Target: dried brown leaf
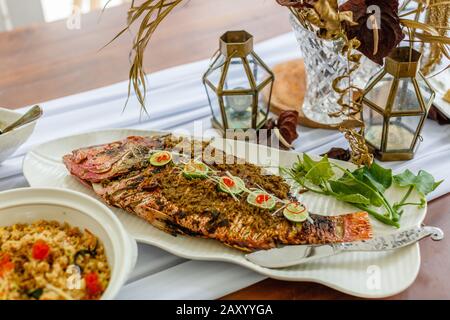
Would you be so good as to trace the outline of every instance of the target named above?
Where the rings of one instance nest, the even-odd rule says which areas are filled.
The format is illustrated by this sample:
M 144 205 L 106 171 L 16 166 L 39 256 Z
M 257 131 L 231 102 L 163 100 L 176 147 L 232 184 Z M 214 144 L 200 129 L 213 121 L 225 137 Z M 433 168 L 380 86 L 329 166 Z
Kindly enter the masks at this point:
M 398 16 L 398 0 L 349 0 L 339 7 L 340 11 L 349 11 L 353 12 L 353 18 L 359 25 L 353 26 L 344 23 L 348 39 L 357 38 L 361 43 L 358 50 L 370 59 L 379 64 L 383 64 L 383 58 L 389 55 L 393 49 L 397 46 L 404 37 L 401 27 L 400 20 Z M 377 19 L 378 32 L 376 32 L 370 27 L 372 24 L 369 19 L 373 14 L 380 15 Z M 373 5 L 377 9 L 371 11 Z

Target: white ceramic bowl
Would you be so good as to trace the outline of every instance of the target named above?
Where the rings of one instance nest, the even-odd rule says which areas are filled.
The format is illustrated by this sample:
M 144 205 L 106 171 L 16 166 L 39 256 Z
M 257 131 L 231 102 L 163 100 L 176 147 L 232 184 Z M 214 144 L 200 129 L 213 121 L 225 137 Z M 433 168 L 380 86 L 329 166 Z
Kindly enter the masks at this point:
M 11 131 L 0 135 L 0 163 L 7 159 L 10 156 L 29 138 L 33 131 L 37 122 L 35 121 L 32 122 Z M 23 115 L 21 113 L 3 108 L 0 108 L 0 129 L 4 129 L 4 128 L 18 119 Z
M 66 222 L 83 230 L 87 228 L 101 240 L 105 248 L 106 254 L 111 270 L 111 278 L 109 284 L 101 299 L 113 299 L 125 282 L 136 264 L 137 256 L 137 242 L 129 236 L 116 216 L 109 208 L 98 201 L 86 195 L 76 192 L 62 189 L 50 188 L 23 188 L 0 192 L 0 226 L 7 226 L 19 223 L 30 223 L 40 220 L 55 220 L 61 222 Z

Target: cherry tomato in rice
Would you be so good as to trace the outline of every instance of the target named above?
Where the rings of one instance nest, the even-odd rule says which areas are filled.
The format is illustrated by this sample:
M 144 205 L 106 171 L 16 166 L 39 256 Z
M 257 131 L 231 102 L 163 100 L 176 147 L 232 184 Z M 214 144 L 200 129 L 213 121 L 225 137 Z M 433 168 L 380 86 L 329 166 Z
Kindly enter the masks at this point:
M 49 246 L 45 241 L 41 240 L 37 240 L 33 245 L 32 250 L 32 257 L 37 260 L 45 260 L 48 256 L 50 251 L 50 247 Z
M 88 295 L 93 296 L 98 295 L 102 290 L 102 286 L 99 280 L 98 275 L 98 274 L 94 272 L 89 272 L 91 273 L 86 274 L 84 278 L 85 280 L 86 288 Z
M 3 254 L 1 254 L 0 257 L 0 267 L 1 267 L 8 262 L 10 262 L 11 259 L 9 254 L 7 253 Z
M 0 255 L 0 277 L 1 277 L 7 272 L 13 270 L 15 266 L 13 262 L 12 263 L 11 258 L 9 254 L 5 253 L 6 254 Z

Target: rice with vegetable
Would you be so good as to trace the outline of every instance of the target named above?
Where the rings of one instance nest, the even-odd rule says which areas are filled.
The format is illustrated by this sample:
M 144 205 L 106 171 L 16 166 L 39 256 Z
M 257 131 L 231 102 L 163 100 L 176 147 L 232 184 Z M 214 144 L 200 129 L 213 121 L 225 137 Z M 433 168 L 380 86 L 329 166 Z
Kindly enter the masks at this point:
M 110 278 L 110 270 L 103 246 L 97 237 L 87 230 L 82 231 L 65 223 L 61 224 L 54 221 L 39 221 L 31 224 L 17 224 L 5 227 L 0 227 L 0 300 L 6 299 L 33 300 L 86 300 L 99 299 L 107 288 Z

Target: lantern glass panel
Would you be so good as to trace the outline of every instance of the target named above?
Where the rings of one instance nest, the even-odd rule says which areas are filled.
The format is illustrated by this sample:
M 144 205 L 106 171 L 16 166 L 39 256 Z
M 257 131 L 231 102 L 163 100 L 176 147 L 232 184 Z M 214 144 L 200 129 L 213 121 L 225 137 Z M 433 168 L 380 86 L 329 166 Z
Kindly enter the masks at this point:
M 271 81 L 261 88 L 261 89 L 258 93 L 258 110 L 257 123 L 257 127 L 259 128 L 264 124 L 266 119 L 268 115 L 269 107 L 269 102 L 267 98 L 271 96 L 272 85 L 272 81 Z
M 395 96 L 392 109 L 392 112 L 412 112 L 416 111 L 419 112 L 422 110 L 421 107 L 420 102 L 416 93 L 413 82 L 411 78 L 401 78 L 398 83 L 398 87 Z
M 246 72 L 242 58 L 231 58 L 230 62 L 226 76 L 224 85 L 223 90 L 227 91 L 230 90 L 251 90 L 252 86 Z
M 418 129 L 422 116 L 420 115 L 418 116 L 410 116 L 394 117 L 389 120 L 389 124 L 387 140 L 386 151 L 403 150 L 410 150 L 415 137 L 415 133 Z
M 381 145 L 383 130 L 384 119 L 382 114 L 371 108 L 367 104 L 363 103 L 363 118 L 366 126 L 365 133 L 365 138 L 367 142 L 377 149 L 381 149 Z
M 252 110 L 254 95 L 250 94 L 245 95 L 224 95 L 223 100 L 228 123 L 229 129 L 244 129 L 252 127 Z
M 248 56 L 248 60 L 250 68 L 251 69 L 257 86 L 258 86 L 265 81 L 270 78 L 271 78 L 271 75 L 265 67 L 259 62 L 257 58 L 255 58 L 253 54 L 252 54 Z
M 392 85 L 394 81 L 394 77 L 389 74 L 385 74 L 384 77 L 375 84 L 374 87 L 365 94 L 365 98 L 378 106 L 383 109 L 386 107 L 391 89 Z
M 419 74 L 419 75 L 416 79 L 418 83 L 419 89 L 424 101 L 426 108 L 431 103 L 433 98 L 434 98 L 434 92 L 432 88 L 430 86 L 425 80 L 423 75 L 421 74 Z
M 223 124 L 222 119 L 221 110 L 219 102 L 219 99 L 216 93 L 210 86 L 206 84 L 205 86 L 211 110 L 213 116 L 217 122 Z
M 223 66 L 225 61 L 225 57 L 221 53 L 216 59 L 214 63 L 209 70 L 206 76 L 207 78 L 216 89 L 218 88 L 221 77 L 223 70 Z

